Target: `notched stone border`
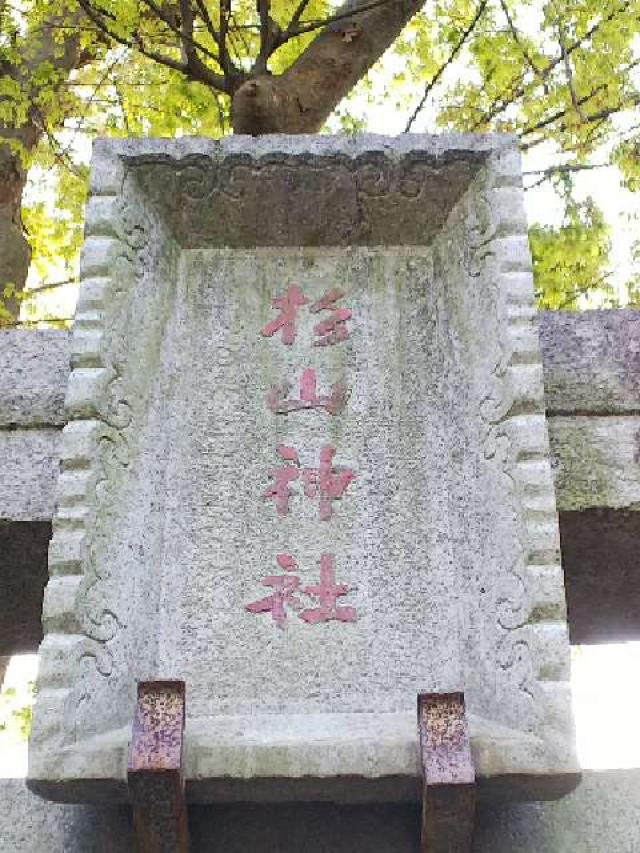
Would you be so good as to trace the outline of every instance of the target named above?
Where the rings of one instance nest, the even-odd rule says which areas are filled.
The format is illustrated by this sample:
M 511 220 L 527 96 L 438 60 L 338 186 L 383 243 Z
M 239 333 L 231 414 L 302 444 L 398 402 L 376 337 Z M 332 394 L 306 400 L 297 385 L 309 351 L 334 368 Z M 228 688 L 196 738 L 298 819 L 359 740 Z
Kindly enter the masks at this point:
M 537 315 L 533 299 L 533 279 L 525 213 L 519 153 L 515 147 L 494 156 L 489 171 L 488 196 L 493 235 L 487 249 L 494 255 L 504 314 L 501 321 L 503 360 L 494 368 L 498 387 L 483 413 L 490 426 L 490 442 L 495 450 L 501 439 L 506 439 L 507 448 L 504 471 L 513 479 L 520 497 L 523 523 L 520 535 L 525 555 L 524 573 L 515 582 L 521 589 L 510 604 L 505 663 L 522 666 L 525 655 L 525 674 L 521 686 L 544 712 L 535 735 L 542 736 L 544 751 L 534 772 L 565 766 L 568 774 L 577 769 L 571 709 L 568 632 L 554 483 L 551 468 L 544 395 L 543 370 L 538 334 Z
M 77 600 L 83 582 L 88 530 L 94 511 L 92 496 L 98 477 L 98 445 L 105 426 L 102 417 L 113 372 L 106 363 L 103 343 L 105 310 L 112 285 L 112 262 L 122 249 L 117 230 L 119 216 L 118 201 L 121 195 L 125 176 L 124 164 L 118 156 L 101 152 L 98 145 L 92 166 L 91 193 L 86 212 L 85 238 L 80 267 L 81 284 L 71 340 L 71 370 L 65 403 L 68 421 L 62 432 L 62 445 L 52 537 L 48 559 L 50 580 L 45 590 L 43 609 L 44 639 L 39 651 L 38 689 L 32 738 L 36 748 L 30 751 L 30 787 L 40 793 L 38 778 L 50 779 L 63 772 L 60 762 L 63 750 L 71 745 L 63 720 L 74 717 L 73 694 L 76 662 L 85 653 L 91 654 L 88 637 L 78 617 Z
M 565 727 L 570 718 L 566 616 L 553 483 L 549 461 L 541 358 L 537 340 L 531 266 L 524 215 L 519 157 L 511 136 L 421 138 L 421 137 L 340 139 L 311 137 L 249 140 L 234 138 L 218 143 L 190 139 L 170 147 L 157 142 L 97 142 L 92 167 L 91 197 L 87 209 L 86 238 L 81 265 L 82 282 L 72 340 L 72 368 L 66 402 L 69 421 L 64 430 L 54 529 L 49 554 L 50 580 L 45 592 L 43 615 L 45 637 L 40 652 L 39 692 L 37 697 L 30 768 L 31 788 L 51 796 L 58 778 L 62 787 L 70 784 L 60 763 L 73 744 L 61 722 L 76 712 L 72 706 L 76 660 L 84 656 L 97 657 L 90 638 L 78 618 L 77 601 L 83 581 L 88 530 L 92 522 L 95 501 L 89 500 L 99 477 L 98 445 L 108 426 L 104 419 L 111 405 L 110 387 L 116 375 L 105 357 L 105 316 L 107 303 L 119 285 L 114 279 L 114 260 L 127 249 L 118 237 L 121 215 L 119 204 L 127 168 L 146 159 L 177 161 L 200 153 L 215 160 L 234 153 L 255 158 L 266 156 L 301 157 L 380 153 L 397 159 L 412 150 L 432 152 L 435 158 L 469 157 L 473 151 L 486 163 L 485 181 L 490 225 L 475 249 L 492 256 L 502 295 L 504 357 L 495 369 L 495 385 L 484 409 L 489 438 L 488 455 L 506 439 L 505 473 L 516 481 L 523 507 L 524 525 L 521 536 L 527 557 L 523 576 L 516 575 L 514 599 L 506 602 L 511 621 L 505 621 L 505 669 L 524 652 L 528 671 L 521 688 L 542 699 L 545 715 L 536 734 L 544 733 L 530 773 L 537 775 L 566 764 L 568 774 L 574 767 L 574 756 L 567 752 L 572 737 Z M 106 779 L 125 778 L 125 768 L 118 765 L 118 754 L 126 759 L 126 734 L 123 748 L 100 768 Z M 517 748 L 497 773 L 523 772 Z M 113 742 L 104 746 L 113 753 Z

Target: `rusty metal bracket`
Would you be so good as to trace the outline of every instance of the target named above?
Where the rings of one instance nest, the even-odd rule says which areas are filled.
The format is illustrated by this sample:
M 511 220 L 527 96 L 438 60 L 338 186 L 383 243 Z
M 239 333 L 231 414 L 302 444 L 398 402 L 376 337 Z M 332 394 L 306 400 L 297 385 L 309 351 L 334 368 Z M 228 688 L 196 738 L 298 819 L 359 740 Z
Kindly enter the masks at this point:
M 469 731 L 465 712 L 464 693 L 423 693 L 418 695 L 418 717 L 421 763 L 423 778 L 422 839 L 422 853 L 470 853 L 475 819 L 475 805 L 476 797 L 475 772 L 470 747 Z
M 189 853 L 188 821 L 184 787 L 183 760 L 183 747 L 185 719 L 185 684 L 181 681 L 147 681 L 138 683 L 137 699 L 128 764 L 128 784 L 139 853 Z

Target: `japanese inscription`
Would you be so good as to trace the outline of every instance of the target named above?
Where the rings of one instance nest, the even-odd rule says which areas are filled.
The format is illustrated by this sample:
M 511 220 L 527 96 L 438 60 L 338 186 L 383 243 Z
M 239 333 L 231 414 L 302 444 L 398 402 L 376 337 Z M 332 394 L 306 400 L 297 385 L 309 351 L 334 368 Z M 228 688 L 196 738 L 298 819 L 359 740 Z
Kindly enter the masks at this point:
M 319 566 L 319 581 L 305 586 L 298 572 L 298 563 L 291 554 L 281 553 L 274 558 L 282 573 L 264 576 L 259 583 L 269 590 L 269 594 L 246 605 L 245 610 L 253 615 L 270 614 L 272 621 L 281 629 L 286 628 L 291 614 L 309 626 L 329 622 L 355 623 L 358 617 L 356 608 L 340 601 L 354 589 L 350 584 L 336 581 L 336 556 L 330 553 L 322 553 Z M 265 472 L 271 483 L 263 494 L 264 501 L 272 501 L 278 516 L 290 514 L 292 498 L 317 501 L 319 521 L 330 522 L 333 516 L 335 502 L 343 499 L 356 475 L 353 469 L 333 463 L 338 451 L 332 444 L 324 443 L 320 446 L 317 466 L 302 467 L 299 449 L 281 443 L 274 449 L 282 462 Z M 293 346 L 298 336 L 299 314 L 306 306 L 311 314 L 325 316 L 313 325 L 314 347 L 328 347 L 341 344 L 350 339 L 349 321 L 353 318 L 352 309 L 338 305 L 345 297 L 345 293 L 337 288 L 329 289 L 315 301 L 309 299 L 298 284 L 290 284 L 286 291 L 276 296 L 270 305 L 279 315 L 262 327 L 261 336 L 273 339 L 288 347 Z M 290 396 L 292 385 L 289 381 L 271 387 L 266 398 L 267 407 L 275 415 L 286 415 L 307 410 L 322 410 L 334 417 L 344 410 L 348 399 L 348 389 L 341 383 L 335 383 L 327 394 L 318 393 L 318 378 L 315 368 L 305 368 L 300 375 L 298 398 Z
M 336 303 L 342 300 L 346 294 L 337 289 L 331 289 L 310 305 L 309 310 L 315 314 L 329 310 L 330 316 L 314 326 L 313 331 L 318 340 L 314 341 L 314 346 L 330 346 L 346 341 L 350 337 L 346 322 L 352 318 L 351 309 L 336 307 Z M 280 311 L 280 315 L 264 326 L 261 331 L 263 336 L 270 338 L 280 332 L 282 344 L 292 346 L 297 336 L 297 319 L 299 310 L 309 302 L 298 285 L 291 285 L 284 294 L 275 297 L 272 303 L 273 308 Z
M 324 552 L 320 559 L 320 576 L 319 583 L 302 587 L 300 576 L 294 574 L 272 575 L 263 578 L 261 583 L 272 590 L 271 594 L 247 605 L 245 609 L 252 614 L 269 613 L 274 622 L 282 629 L 286 626 L 289 610 L 293 611 L 300 619 L 309 624 L 331 621 L 354 622 L 357 618 L 356 608 L 349 606 L 338 605 L 338 598 L 347 595 L 352 588 L 349 584 L 336 583 L 335 556 Z M 280 554 L 276 556 L 277 565 L 286 572 L 291 573 L 298 571 L 298 564 L 292 556 L 287 554 Z M 305 602 L 299 596 L 303 595 L 313 600 L 318 606 L 304 608 Z
M 305 498 L 318 499 L 320 520 L 327 521 L 333 516 L 333 501 L 341 499 L 356 474 L 350 469 L 337 468 L 332 465 L 336 450 L 331 446 L 326 446 L 320 451 L 319 468 L 301 468 L 298 452 L 293 448 L 279 444 L 277 451 L 285 464 L 269 470 L 268 475 L 275 482 L 266 491 L 264 497 L 268 499 L 274 499 L 277 511 L 280 515 L 286 515 L 289 511 L 289 499 L 294 494 L 289 485 L 302 475 Z
M 345 407 L 347 399 L 347 391 L 344 385 L 337 383 L 332 386 L 331 393 L 327 395 L 318 395 L 317 390 L 317 378 L 315 369 L 307 369 L 302 372 L 299 384 L 299 399 L 288 398 L 291 388 L 291 383 L 285 382 L 280 385 L 272 386 L 267 396 L 267 406 L 275 414 L 286 414 L 297 411 L 315 409 L 324 409 L 329 415 L 336 415 Z

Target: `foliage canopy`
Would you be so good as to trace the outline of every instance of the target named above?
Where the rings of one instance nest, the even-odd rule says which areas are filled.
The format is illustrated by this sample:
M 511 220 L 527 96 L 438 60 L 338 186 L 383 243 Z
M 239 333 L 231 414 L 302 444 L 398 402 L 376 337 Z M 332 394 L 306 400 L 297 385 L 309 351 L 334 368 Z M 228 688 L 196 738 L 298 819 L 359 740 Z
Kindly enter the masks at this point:
M 323 0 L 0 0 L 0 177 L 3 153 L 23 179 L 17 191 L 38 276 L 74 281 L 86 190 L 86 141 L 96 135 L 170 136 L 196 134 L 216 137 L 239 129 L 248 132 L 385 129 L 371 125 L 370 116 L 386 106 L 395 123 L 408 130 L 509 131 L 517 134 L 525 152 L 542 151 L 549 165 L 532 182 L 553 184 L 562 199 L 566 215 L 561 223 L 532 227 L 531 238 L 540 304 L 547 307 L 577 308 L 583 295 L 597 292 L 604 304 L 616 304 L 609 278 L 610 235 L 602 215 L 591 199 L 576 201 L 573 175 L 599 164 L 615 164 L 630 191 L 640 189 L 640 126 L 635 113 L 640 100 L 638 36 L 640 29 L 640 0 L 430 0 L 425 4 L 408 0 L 355 0 L 343 8 Z M 21 288 L 23 283 L 5 271 L 2 284 Z M 31 169 L 32 190 L 23 195 L 25 170 Z M 39 185 L 56 198 L 53 205 L 33 189 Z M 633 278 L 629 284 L 632 297 L 638 288 Z

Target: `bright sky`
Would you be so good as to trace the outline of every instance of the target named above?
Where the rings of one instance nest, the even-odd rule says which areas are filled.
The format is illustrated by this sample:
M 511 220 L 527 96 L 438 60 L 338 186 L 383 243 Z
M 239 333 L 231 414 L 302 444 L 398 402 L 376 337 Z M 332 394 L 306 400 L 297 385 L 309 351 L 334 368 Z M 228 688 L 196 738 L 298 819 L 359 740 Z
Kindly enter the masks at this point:
M 639 239 L 640 193 L 633 193 L 622 187 L 619 170 L 615 166 L 574 173 L 575 199 L 582 201 L 591 196 L 602 211 L 611 229 L 612 251 L 611 255 L 612 281 L 622 299 L 624 295 L 623 286 L 638 265 L 633 263 L 632 251 L 634 241 Z M 561 225 L 563 211 L 559 198 L 548 181 L 540 187 L 526 192 L 525 203 L 529 224 Z M 408 117 L 405 111 L 391 108 L 385 103 L 378 107 L 365 106 L 368 127 L 371 131 L 393 135 L 403 132 Z M 538 176 L 528 178 L 525 173 L 546 169 L 558 163 L 558 158 L 550 147 L 541 145 L 523 155 L 524 186 L 530 186 Z M 436 132 L 437 100 L 429 100 L 413 125 L 412 132 Z M 532 2 L 521 7 L 519 22 L 523 31 L 536 31 L 540 25 L 538 20 L 543 3 Z M 472 73 L 465 73 L 463 61 L 451 67 L 451 72 L 445 72 L 442 79 L 443 85 L 457 78 L 470 78 Z M 386 88 L 386 74 L 384 70 L 372 81 L 376 95 L 383 96 Z M 386 55 L 385 64 L 392 74 L 401 70 L 400 59 Z M 603 149 L 592 158 L 594 163 L 605 163 L 607 152 Z M 624 130 L 631 122 L 628 117 L 616 119 L 617 129 Z M 438 88 L 432 94 L 437 98 Z

